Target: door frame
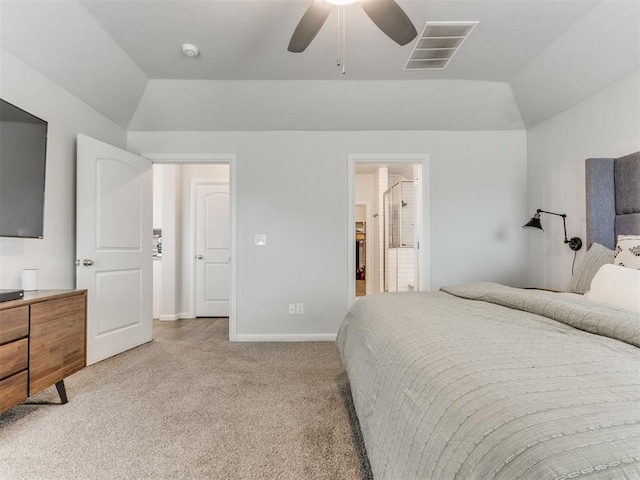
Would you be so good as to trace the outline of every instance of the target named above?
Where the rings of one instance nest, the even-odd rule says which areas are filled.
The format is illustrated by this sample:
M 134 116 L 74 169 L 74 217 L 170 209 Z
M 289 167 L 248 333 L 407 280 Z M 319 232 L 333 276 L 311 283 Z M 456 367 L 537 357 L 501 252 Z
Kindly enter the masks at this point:
M 419 290 L 426 291 L 431 290 L 431 261 L 430 257 L 431 243 L 431 234 L 430 221 L 431 217 L 430 192 L 430 154 L 348 154 L 348 165 L 347 178 L 348 184 L 347 193 L 348 249 L 347 257 L 348 263 L 348 286 L 347 295 L 349 308 L 355 303 L 355 284 L 352 273 L 355 269 L 355 232 L 353 227 L 355 220 L 356 163 L 386 164 L 393 163 L 411 163 L 420 165 L 422 201 L 418 203 L 422 214 L 419 218 L 421 225 L 417 225 L 416 229 L 421 227 L 421 243 L 418 249 L 419 274 L 418 279 Z M 419 207 L 415 213 L 418 215 Z
M 217 181 L 206 179 L 191 179 L 189 187 L 189 230 L 190 240 L 188 248 L 188 257 L 193 260 L 197 254 L 197 240 L 196 236 L 197 232 L 197 213 L 196 209 L 197 203 L 197 187 L 201 185 L 228 185 L 230 190 L 230 182 Z M 196 311 L 197 293 L 196 285 L 197 283 L 197 269 L 193 261 L 187 265 L 187 274 L 190 284 L 189 286 L 192 293 L 190 300 L 189 309 L 192 313 L 192 317 L 195 318 L 197 313 Z M 231 200 L 231 191 L 229 193 Z M 228 306 L 231 308 L 231 304 Z
M 237 300 L 238 296 L 237 281 L 238 276 L 237 245 L 237 155 L 233 153 L 221 154 L 192 154 L 178 153 L 174 154 L 160 153 L 147 153 L 139 154 L 157 164 L 224 164 L 229 165 L 229 177 L 228 181 L 230 198 L 230 247 L 231 269 L 229 307 L 229 341 L 238 341 L 238 333 Z M 192 294 L 190 299 L 191 309 L 195 314 L 195 298 Z M 192 259 L 195 254 L 193 242 L 189 242 L 190 255 Z M 193 272 L 189 277 L 194 283 Z

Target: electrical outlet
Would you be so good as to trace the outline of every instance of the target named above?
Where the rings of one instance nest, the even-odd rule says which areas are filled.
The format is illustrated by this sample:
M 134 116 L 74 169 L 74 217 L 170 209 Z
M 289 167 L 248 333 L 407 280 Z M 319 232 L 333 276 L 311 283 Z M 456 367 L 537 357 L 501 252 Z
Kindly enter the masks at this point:
M 288 309 L 288 311 L 289 315 L 293 315 L 296 314 L 296 305 L 294 304 L 289 304 Z
M 297 303 L 296 306 L 296 314 L 300 315 L 304 314 L 304 303 Z

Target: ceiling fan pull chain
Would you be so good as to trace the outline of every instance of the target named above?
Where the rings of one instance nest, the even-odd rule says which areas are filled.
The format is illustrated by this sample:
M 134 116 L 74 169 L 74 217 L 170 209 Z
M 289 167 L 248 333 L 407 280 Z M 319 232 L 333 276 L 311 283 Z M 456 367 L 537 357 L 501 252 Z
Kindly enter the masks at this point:
M 342 63 L 342 58 L 341 56 L 342 52 L 342 39 L 341 35 L 342 15 L 343 11 L 341 7 L 338 11 L 338 49 L 337 62 L 337 66 L 340 67 Z

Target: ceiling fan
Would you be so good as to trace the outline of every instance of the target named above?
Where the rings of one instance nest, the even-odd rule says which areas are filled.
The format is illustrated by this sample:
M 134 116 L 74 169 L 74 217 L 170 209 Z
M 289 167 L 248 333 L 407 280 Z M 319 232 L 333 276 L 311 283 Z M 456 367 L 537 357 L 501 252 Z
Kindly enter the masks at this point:
M 370 19 L 390 38 L 400 45 L 405 45 L 413 40 L 417 36 L 417 32 L 411 21 L 403 10 L 394 0 L 313 0 L 298 24 L 293 34 L 288 47 L 288 51 L 296 53 L 303 52 L 313 40 L 325 22 L 334 6 L 341 6 L 358 2 Z

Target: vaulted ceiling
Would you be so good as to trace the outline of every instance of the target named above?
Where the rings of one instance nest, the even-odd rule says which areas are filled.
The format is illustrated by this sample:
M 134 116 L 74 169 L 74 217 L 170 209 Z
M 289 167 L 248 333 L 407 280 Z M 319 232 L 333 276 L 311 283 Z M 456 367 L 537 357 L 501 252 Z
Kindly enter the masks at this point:
M 373 24 L 358 4 L 346 6 L 346 73 L 336 66 L 338 51 L 338 6 L 305 52 L 297 54 L 286 51 L 290 36 L 312 0 L 2 0 L 0 13 L 2 25 L 0 41 L 2 48 L 53 80 L 120 125 L 131 130 L 255 130 L 281 129 L 336 130 L 395 129 L 503 129 L 533 125 L 567 108 L 640 68 L 640 0 L 397 0 L 420 32 L 427 21 L 479 21 L 478 26 L 444 71 L 407 71 L 403 69 L 414 43 L 402 47 L 394 43 Z M 186 42 L 198 45 L 201 54 L 193 59 L 182 55 L 181 45 Z

